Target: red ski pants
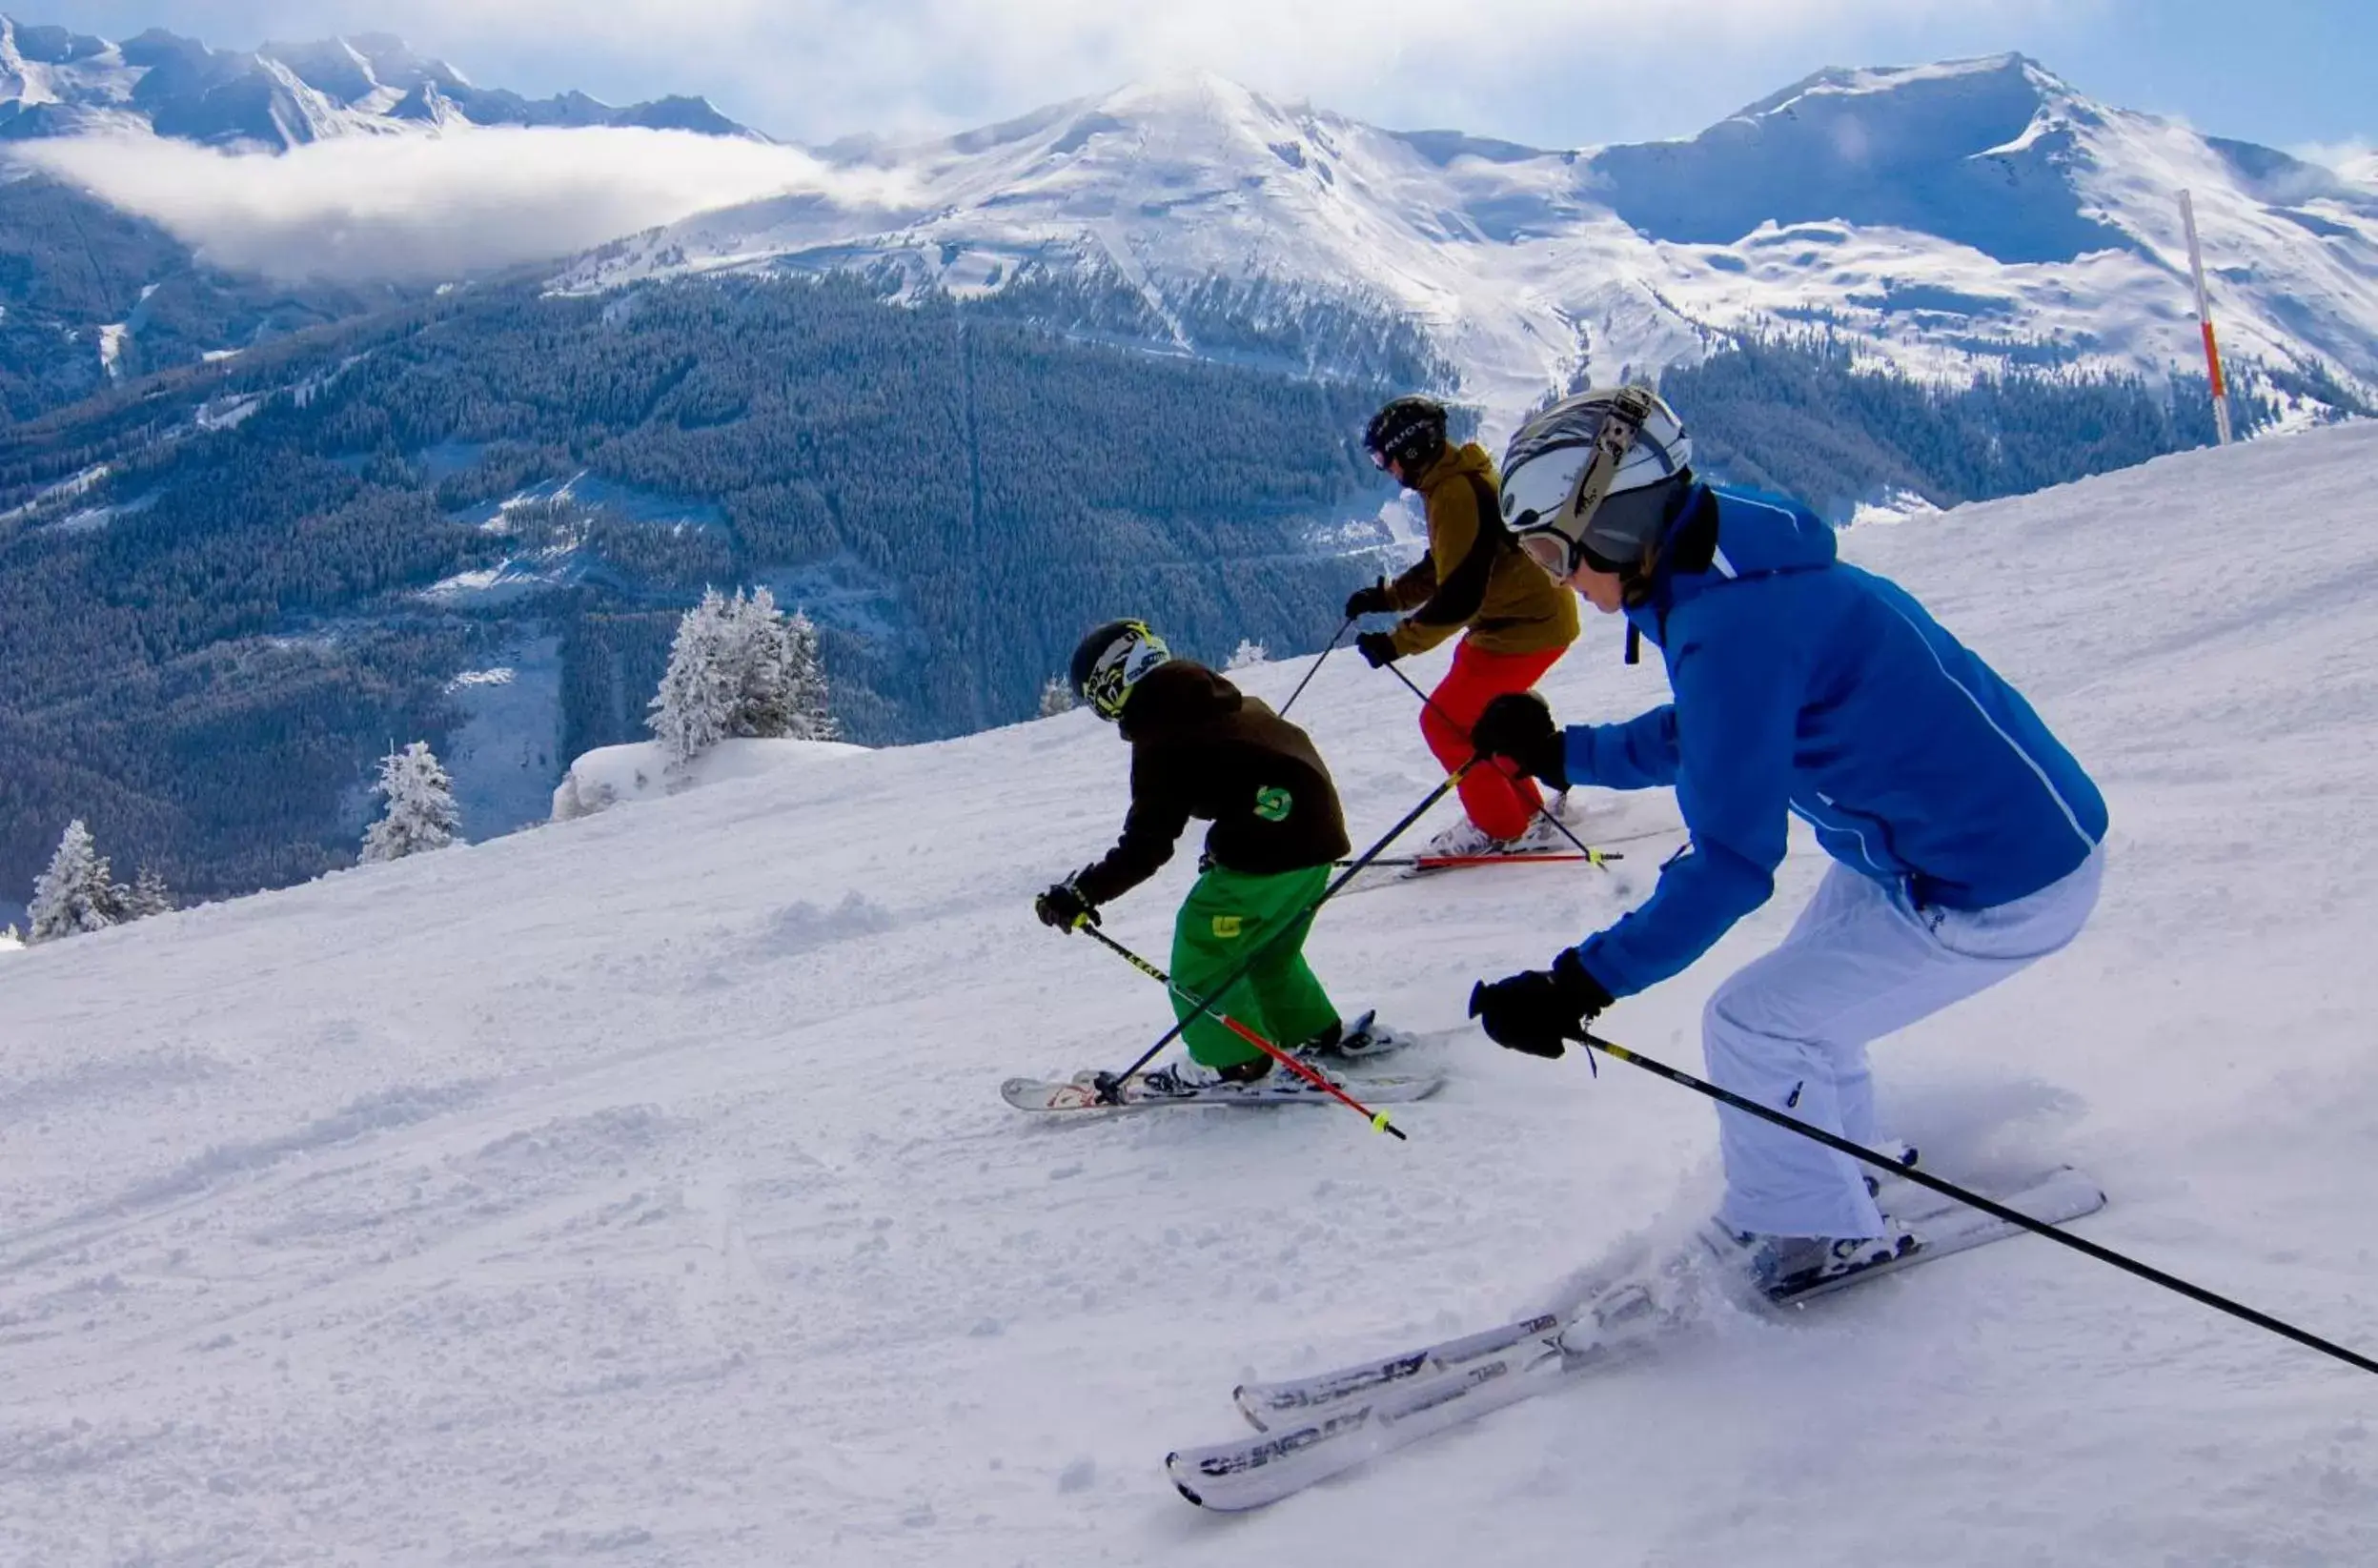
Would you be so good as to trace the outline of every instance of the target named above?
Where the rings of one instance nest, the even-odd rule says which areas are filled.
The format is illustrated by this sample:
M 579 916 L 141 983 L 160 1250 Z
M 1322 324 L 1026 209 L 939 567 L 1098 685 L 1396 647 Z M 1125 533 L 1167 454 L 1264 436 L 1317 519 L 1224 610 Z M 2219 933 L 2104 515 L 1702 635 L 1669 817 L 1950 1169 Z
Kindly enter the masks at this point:
M 1466 638 L 1456 645 L 1450 670 L 1423 709 L 1419 726 L 1432 752 L 1450 774 L 1473 757 L 1468 732 L 1491 700 L 1498 695 L 1528 690 L 1567 652 L 1566 646 L 1521 654 L 1484 653 Z M 1473 824 L 1497 840 L 1514 839 L 1525 832 L 1542 806 L 1542 796 L 1534 779 L 1516 774 L 1507 762 L 1493 762 L 1472 770 L 1457 786 L 1461 804 Z

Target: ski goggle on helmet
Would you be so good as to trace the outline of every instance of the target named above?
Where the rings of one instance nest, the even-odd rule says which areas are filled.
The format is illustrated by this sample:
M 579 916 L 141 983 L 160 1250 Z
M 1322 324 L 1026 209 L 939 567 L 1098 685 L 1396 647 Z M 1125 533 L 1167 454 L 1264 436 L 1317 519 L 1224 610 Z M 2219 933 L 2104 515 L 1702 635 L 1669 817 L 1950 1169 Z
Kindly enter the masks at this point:
M 1583 563 L 1613 574 L 1631 569 L 1664 520 L 1664 506 L 1624 504 L 1618 498 L 1661 486 L 1688 469 L 1692 454 L 1690 439 L 1673 410 L 1649 388 L 1596 389 L 1563 400 L 1527 421 L 1511 438 L 1502 464 L 1501 503 L 1504 522 L 1526 556 L 1556 581 L 1566 581 Z
M 1170 661 L 1171 656 L 1166 643 L 1142 620 L 1110 621 L 1088 634 L 1078 646 L 1070 665 L 1071 683 L 1085 702 L 1101 717 L 1111 722 L 1117 720 L 1133 686 L 1151 670 Z

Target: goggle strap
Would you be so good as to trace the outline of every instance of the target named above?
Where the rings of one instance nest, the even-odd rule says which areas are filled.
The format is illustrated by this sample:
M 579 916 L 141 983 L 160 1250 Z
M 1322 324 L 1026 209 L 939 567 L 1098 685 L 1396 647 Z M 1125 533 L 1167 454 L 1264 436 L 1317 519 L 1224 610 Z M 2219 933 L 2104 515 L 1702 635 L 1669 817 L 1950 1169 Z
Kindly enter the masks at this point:
M 1577 537 L 1573 542 L 1581 548 L 1591 519 L 1606 498 L 1629 452 L 1653 410 L 1649 397 L 1640 388 L 1625 387 L 1613 397 L 1611 409 L 1595 437 L 1594 456 L 1581 473 L 1568 514 L 1576 519 Z

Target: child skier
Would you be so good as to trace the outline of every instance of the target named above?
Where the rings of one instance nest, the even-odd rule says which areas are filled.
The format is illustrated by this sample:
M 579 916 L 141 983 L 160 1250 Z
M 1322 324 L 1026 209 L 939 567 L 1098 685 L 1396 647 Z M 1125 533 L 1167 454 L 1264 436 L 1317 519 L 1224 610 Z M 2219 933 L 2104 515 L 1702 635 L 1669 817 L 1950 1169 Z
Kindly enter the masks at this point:
M 1392 631 L 1363 632 L 1355 646 L 1374 668 L 1462 634 L 1448 672 L 1421 711 L 1419 722 L 1425 742 L 1449 774 L 1474 755 L 1469 728 L 1492 698 L 1531 688 L 1577 638 L 1581 624 L 1574 598 L 1523 560 L 1499 519 L 1492 458 L 1476 443 L 1449 447 L 1446 408 L 1431 398 L 1405 396 L 1382 407 L 1366 427 L 1365 446 L 1376 465 L 1426 499 L 1428 555 L 1399 577 L 1358 590 L 1345 603 L 1347 617 L 1409 610 Z M 1432 855 L 1470 856 L 1539 846 L 1558 830 L 1538 819 L 1544 803 L 1535 781 L 1494 765 L 1473 768 L 1457 788 L 1467 820 L 1438 833 L 1426 849 Z
M 1274 1061 L 1215 1019 L 1223 1013 L 1284 1049 L 1350 1055 L 1375 1053 L 1394 1042 L 1365 1014 L 1349 1028 L 1301 954 L 1312 906 L 1350 845 L 1331 777 L 1306 734 L 1201 663 L 1172 658 L 1164 642 L 1141 621 L 1116 621 L 1092 630 L 1074 653 L 1069 676 L 1076 692 L 1133 747 L 1130 805 L 1120 841 L 1102 860 L 1047 889 L 1033 905 L 1041 922 L 1064 932 L 1098 920 L 1098 908 L 1152 875 L 1169 860 L 1190 816 L 1211 821 L 1199 876 L 1178 913 L 1170 961 L 1174 1000 L 1190 1061 L 1152 1070 L 1142 1081 L 1154 1093 L 1184 1093 L 1263 1079 Z M 1252 954 L 1260 955 L 1240 980 L 1217 995 Z M 1211 997 L 1213 1008 L 1196 1016 L 1195 999 Z
M 1625 789 L 1673 785 L 1691 838 L 1642 906 L 1535 970 L 1481 988 L 1474 1009 L 1491 1037 L 1511 1049 L 1555 1057 L 1604 1007 L 1680 972 L 1772 894 L 1792 814 L 1806 820 L 1836 863 L 1781 945 L 1719 984 L 1702 1013 L 1706 1062 L 1717 1085 L 1867 1146 L 1876 1132 L 1866 1045 L 1988 987 L 2073 942 L 2097 904 L 2109 814 L 2098 788 L 2021 695 L 1896 584 L 1837 560 L 1833 531 L 1800 504 L 1700 482 L 1690 471 L 1691 444 L 1672 410 L 1649 392 L 1628 388 L 1573 397 L 1528 422 L 1504 460 L 1503 512 L 1524 554 L 1603 613 L 1619 613 L 1663 651 L 1674 701 L 1623 723 L 1558 728 L 1534 693 L 1497 698 L 1475 724 L 1475 745 L 1549 782 Z M 1719 1142 L 1728 1184 L 1719 1212 L 1764 1287 L 1785 1292 L 1893 1257 L 1900 1245 L 1852 1158 L 1750 1115 L 1721 1107 Z

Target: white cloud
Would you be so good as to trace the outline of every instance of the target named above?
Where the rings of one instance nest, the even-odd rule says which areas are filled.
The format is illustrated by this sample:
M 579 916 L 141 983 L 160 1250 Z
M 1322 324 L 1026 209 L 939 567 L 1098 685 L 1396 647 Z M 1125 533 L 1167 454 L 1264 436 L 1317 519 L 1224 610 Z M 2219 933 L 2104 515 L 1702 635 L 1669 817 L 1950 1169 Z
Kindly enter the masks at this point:
M 2378 183 L 2378 145 L 2359 136 L 2341 142 L 2302 144 L 2287 150 L 2296 157 L 2325 166 L 2349 176 Z
M 900 193 L 878 173 L 838 171 L 795 149 L 640 129 L 524 130 L 502 128 L 437 135 L 362 135 L 322 141 L 281 154 L 230 153 L 150 136 L 95 136 L 18 144 L 14 154 L 152 220 L 223 267 L 292 278 L 433 280 L 465 276 L 514 264 L 561 256 L 704 210 L 795 191 L 816 191 L 848 202 L 882 204 Z

